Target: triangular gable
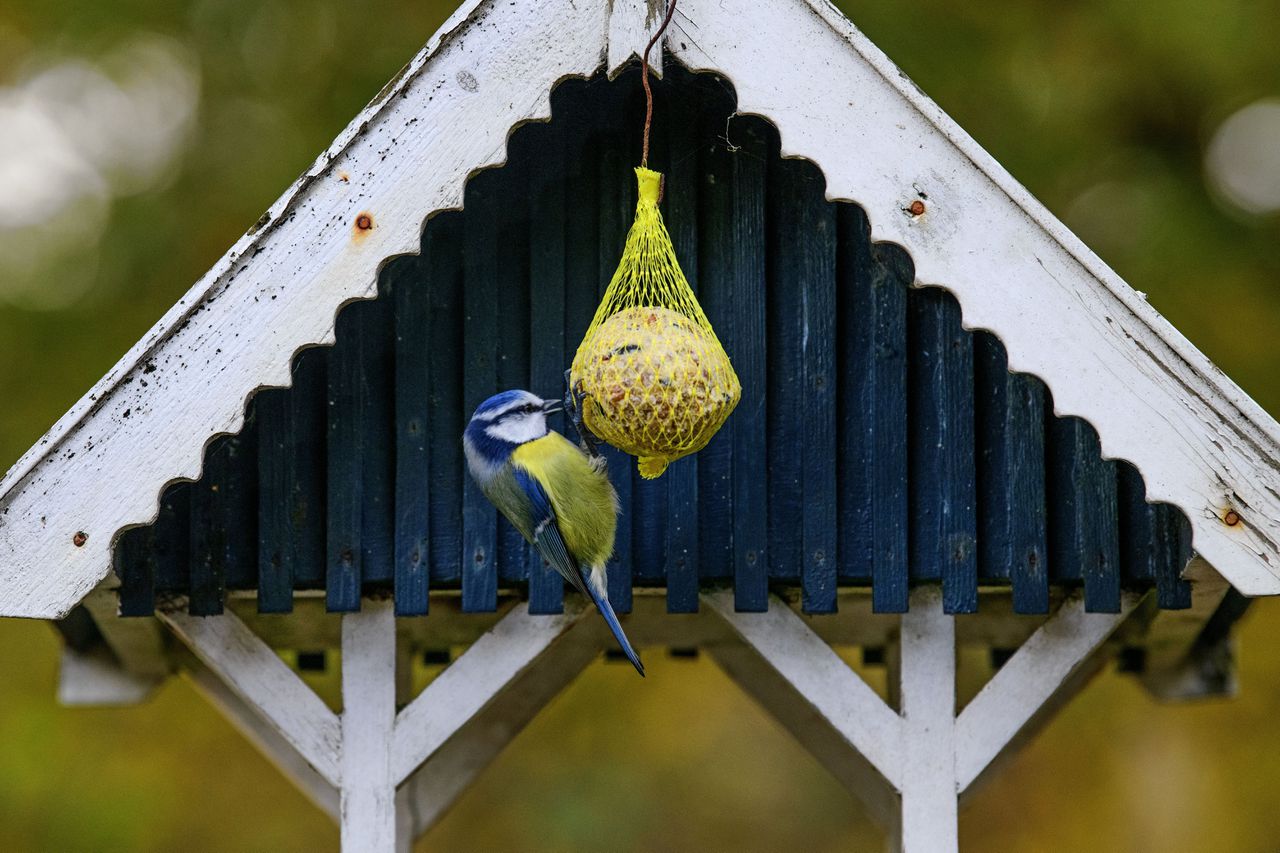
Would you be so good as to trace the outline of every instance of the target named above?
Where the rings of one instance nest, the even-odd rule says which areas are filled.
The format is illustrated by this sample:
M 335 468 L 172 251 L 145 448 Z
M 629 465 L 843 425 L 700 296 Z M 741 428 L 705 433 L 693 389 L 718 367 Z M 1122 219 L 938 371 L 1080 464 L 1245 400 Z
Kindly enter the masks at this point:
M 246 401 L 257 388 L 288 385 L 291 356 L 306 346 L 332 342 L 336 311 L 346 302 L 375 295 L 378 270 L 392 256 L 416 252 L 425 219 L 439 210 L 459 208 L 467 176 L 504 160 L 507 135 L 520 123 L 550 117 L 549 91 L 561 79 L 615 68 L 640 50 L 655 17 L 646 3 L 515 2 L 466 4 L 260 221 L 0 482 L 0 615 L 55 617 L 65 613 L 109 573 L 112 541 L 122 529 L 152 520 L 164 485 L 198 476 L 204 447 L 214 435 L 239 430 Z M 868 210 L 874 239 L 899 243 L 911 254 L 919 284 L 944 286 L 959 297 L 968 327 L 988 329 L 1004 340 L 1012 369 L 1036 374 L 1052 389 L 1058 415 L 1081 415 L 1098 429 L 1105 455 L 1130 460 L 1143 472 L 1149 499 L 1178 505 L 1193 523 L 1195 548 L 1243 593 L 1280 593 L 1280 427 L 1116 276 L 922 94 L 831 5 L 819 0 L 780 0 L 766 5 L 683 0 L 665 44 L 674 56 L 695 70 L 714 71 L 734 83 L 740 112 L 760 115 L 778 126 L 785 155 L 809 158 L 824 171 L 828 198 L 855 201 Z

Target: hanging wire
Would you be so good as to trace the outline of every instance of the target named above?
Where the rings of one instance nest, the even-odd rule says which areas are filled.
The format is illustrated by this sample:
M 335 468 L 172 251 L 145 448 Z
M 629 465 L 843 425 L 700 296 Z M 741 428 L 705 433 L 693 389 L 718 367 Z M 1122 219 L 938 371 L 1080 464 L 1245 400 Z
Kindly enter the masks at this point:
M 666 14 L 659 28 L 649 41 L 644 51 L 642 59 L 642 83 L 646 98 L 646 113 L 643 134 L 643 140 L 641 166 L 647 168 L 653 108 L 653 96 L 649 81 L 649 57 L 651 50 L 660 39 L 671 21 L 677 4 L 677 0 L 670 0 Z

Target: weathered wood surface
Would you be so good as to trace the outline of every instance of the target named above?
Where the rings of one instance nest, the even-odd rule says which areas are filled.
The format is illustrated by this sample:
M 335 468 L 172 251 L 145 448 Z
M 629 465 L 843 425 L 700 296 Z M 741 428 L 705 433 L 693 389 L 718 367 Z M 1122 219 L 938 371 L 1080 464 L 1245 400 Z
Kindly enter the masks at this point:
M 238 431 L 253 390 L 289 384 L 290 358 L 307 345 L 332 342 L 337 307 L 374 293 L 377 270 L 388 257 L 417 252 L 423 221 L 435 212 L 461 206 L 466 176 L 501 160 L 511 127 L 549 114 L 549 89 L 563 78 L 591 74 L 608 55 L 613 32 L 623 45 L 635 42 L 640 12 L 623 3 L 522 2 L 493 4 L 467 3 L 246 236 L 0 481 L 0 614 L 49 617 L 63 614 L 109 572 L 109 548 L 120 530 L 154 519 L 164 484 L 199 475 L 203 449 L 213 435 Z M 824 172 L 827 198 L 856 200 L 866 208 L 873 240 L 897 242 L 910 254 L 918 284 L 945 286 L 959 297 L 966 327 L 992 329 L 1008 347 L 1010 368 L 1040 376 L 1053 389 L 1056 413 L 1083 416 L 1097 429 L 1105 456 L 1132 460 L 1147 479 L 1146 499 L 1177 504 L 1192 522 L 1196 550 L 1246 594 L 1280 593 L 1280 428 L 1043 209 L 825 1 L 783 0 L 745 15 L 737 4 L 686 0 L 666 44 L 690 67 L 721 72 L 732 82 L 741 112 L 766 116 L 780 131 L 784 156 L 808 158 Z M 491 603 L 492 593 L 481 587 L 472 597 Z M 1099 600 L 1114 600 L 1114 592 L 1098 588 Z
M 1195 527 L 1195 548 L 1240 590 L 1251 595 L 1280 593 L 1280 426 L 1074 236 L 932 102 L 827 0 L 783 0 L 744 14 L 740 5 L 707 0 L 682 2 L 668 41 L 678 59 L 694 69 L 720 72 L 733 82 L 741 112 L 766 116 L 780 130 L 784 155 L 810 159 L 824 171 L 828 198 L 856 200 L 867 209 L 873 240 L 897 243 L 911 254 L 918 284 L 944 286 L 960 299 L 966 327 L 992 330 L 1008 347 L 1010 369 L 1039 376 L 1052 388 L 1058 415 L 1080 415 L 1098 429 L 1106 457 L 1131 460 L 1148 480 L 1148 499 L 1180 506 Z M 1240 523 L 1225 524 L 1229 509 L 1239 513 Z

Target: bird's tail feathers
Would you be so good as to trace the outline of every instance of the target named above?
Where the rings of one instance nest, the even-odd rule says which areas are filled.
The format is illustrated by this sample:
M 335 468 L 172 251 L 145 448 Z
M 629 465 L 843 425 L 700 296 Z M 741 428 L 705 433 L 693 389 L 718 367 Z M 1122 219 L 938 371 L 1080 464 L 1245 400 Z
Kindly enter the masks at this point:
M 643 678 L 645 671 L 638 654 L 634 649 L 625 634 L 609 601 L 603 580 L 604 572 L 594 569 L 589 572 L 583 571 L 584 588 L 595 604 L 623 652 Z

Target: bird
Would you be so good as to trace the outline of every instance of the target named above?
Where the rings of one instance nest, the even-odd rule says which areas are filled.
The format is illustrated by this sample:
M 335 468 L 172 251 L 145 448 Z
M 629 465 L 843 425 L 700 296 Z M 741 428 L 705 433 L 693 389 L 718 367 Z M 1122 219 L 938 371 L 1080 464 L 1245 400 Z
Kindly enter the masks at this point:
M 485 496 L 558 573 L 595 604 L 622 650 L 642 677 L 645 673 L 641 660 L 624 633 L 607 597 L 606 565 L 613 553 L 619 507 L 617 496 L 607 476 L 604 457 L 583 450 L 547 425 L 547 416 L 562 409 L 562 401 L 542 398 L 525 390 L 508 390 L 490 397 L 478 406 L 461 438 L 469 472 Z

